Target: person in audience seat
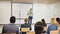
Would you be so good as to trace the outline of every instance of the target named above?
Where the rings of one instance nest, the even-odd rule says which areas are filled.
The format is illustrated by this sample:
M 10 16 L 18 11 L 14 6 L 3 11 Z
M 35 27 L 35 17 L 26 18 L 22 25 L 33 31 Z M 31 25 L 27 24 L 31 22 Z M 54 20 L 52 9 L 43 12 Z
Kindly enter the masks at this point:
M 47 25 L 45 21 L 45 19 L 43 19 L 41 20 L 45 28 L 46 26 L 47 28 Z
M 53 30 L 57 30 L 58 26 L 55 24 L 57 23 L 56 18 L 52 18 L 51 21 L 51 25 L 49 25 L 47 30 L 47 34 L 50 34 L 50 31 Z
M 35 32 L 35 34 L 42 34 L 43 30 L 43 28 L 44 28 L 42 23 L 40 21 L 36 23 L 34 28 Z
M 22 28 L 30 28 L 31 31 L 31 29 L 30 24 L 27 23 L 28 21 L 27 17 L 26 19 L 25 17 L 24 22 L 26 23 L 22 24 L 21 25 L 20 31 L 21 29 Z M 26 34 L 26 32 L 22 32 L 22 34 Z
M 58 17 L 56 18 L 57 24 L 57 26 L 60 27 L 60 18 Z
M 47 27 L 47 25 L 45 21 L 45 19 L 41 19 L 41 23 L 42 22 L 44 27 Z M 45 29 L 43 32 L 44 33 L 46 33 Z
M 16 20 L 15 16 L 11 16 L 10 19 L 10 24 L 7 24 L 3 26 L 2 33 L 14 33 L 18 34 L 19 33 L 19 29 L 17 25 L 15 24 L 14 24 Z

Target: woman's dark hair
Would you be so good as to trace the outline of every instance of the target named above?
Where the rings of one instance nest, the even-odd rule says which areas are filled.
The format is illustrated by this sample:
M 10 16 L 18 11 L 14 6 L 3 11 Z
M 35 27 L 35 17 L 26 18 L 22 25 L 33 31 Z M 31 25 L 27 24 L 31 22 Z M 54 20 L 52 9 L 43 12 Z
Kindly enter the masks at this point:
M 43 30 L 43 24 L 41 22 L 37 22 L 35 25 L 35 29 L 34 27 L 35 31 L 35 34 L 41 34 Z
M 43 19 L 41 20 L 44 26 L 47 26 L 45 22 L 45 19 Z
M 15 23 L 16 19 L 15 16 L 11 16 L 10 19 L 10 23 Z
M 57 16 L 56 20 L 60 25 L 60 18 L 58 17 Z

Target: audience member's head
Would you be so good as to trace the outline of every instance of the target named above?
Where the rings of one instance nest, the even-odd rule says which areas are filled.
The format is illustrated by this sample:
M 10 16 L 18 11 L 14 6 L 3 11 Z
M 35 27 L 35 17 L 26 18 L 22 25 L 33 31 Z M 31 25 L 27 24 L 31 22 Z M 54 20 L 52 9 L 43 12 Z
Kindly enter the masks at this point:
M 47 26 L 45 22 L 45 19 L 43 19 L 41 20 L 44 26 Z
M 35 23 L 38 25 L 43 23 L 39 21 Z
M 51 23 L 55 24 L 56 23 L 56 19 L 55 18 L 51 18 Z
M 28 21 L 27 17 L 26 19 L 25 17 L 24 22 L 27 23 Z
M 45 23 L 45 19 L 40 20 Z
M 59 22 L 60 18 L 58 17 L 57 16 L 56 21 Z
M 15 23 L 16 19 L 15 16 L 11 16 L 10 19 L 10 23 Z
M 58 17 L 57 16 L 56 20 L 60 25 L 60 18 Z
M 39 33 L 41 34 L 43 30 L 43 25 L 40 21 L 36 23 L 35 26 L 35 30 L 36 34 L 40 34 Z

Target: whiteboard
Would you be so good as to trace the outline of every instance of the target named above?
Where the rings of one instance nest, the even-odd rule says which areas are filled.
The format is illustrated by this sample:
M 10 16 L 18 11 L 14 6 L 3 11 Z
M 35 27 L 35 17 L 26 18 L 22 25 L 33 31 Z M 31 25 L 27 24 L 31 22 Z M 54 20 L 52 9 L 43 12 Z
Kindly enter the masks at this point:
M 12 15 L 16 17 L 17 18 L 26 18 L 27 16 L 27 14 L 30 9 L 31 7 L 32 9 L 32 4 L 23 4 L 17 3 L 13 3 L 12 8 Z
M 22 19 L 18 19 L 16 22 L 16 24 L 23 24 L 24 22 L 24 18 L 28 18 L 28 14 L 27 16 L 28 10 L 29 12 L 31 7 L 32 9 L 32 4 L 23 4 L 17 3 L 13 3 L 12 6 L 12 16 L 15 16 L 16 18 L 20 18 Z

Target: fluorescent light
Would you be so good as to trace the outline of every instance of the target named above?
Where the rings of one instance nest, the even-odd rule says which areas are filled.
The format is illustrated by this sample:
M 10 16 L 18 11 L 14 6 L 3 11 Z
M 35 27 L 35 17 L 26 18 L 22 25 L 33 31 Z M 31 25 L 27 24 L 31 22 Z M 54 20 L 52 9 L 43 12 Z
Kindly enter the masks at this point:
M 17 0 L 12 0 L 15 1 Z
M 45 3 L 48 3 L 46 0 Z
M 39 2 L 36 0 L 35 0 L 35 2 Z

